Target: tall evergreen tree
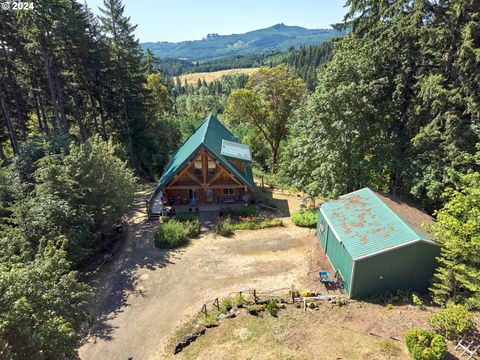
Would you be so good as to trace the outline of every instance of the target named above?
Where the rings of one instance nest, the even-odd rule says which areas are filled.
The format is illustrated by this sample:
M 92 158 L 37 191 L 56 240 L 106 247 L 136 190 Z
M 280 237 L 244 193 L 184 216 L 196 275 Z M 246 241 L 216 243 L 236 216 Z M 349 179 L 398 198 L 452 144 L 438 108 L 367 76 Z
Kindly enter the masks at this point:
M 433 286 L 431 290 L 437 303 L 444 304 L 450 299 L 458 303 L 465 303 L 476 309 L 480 308 L 480 173 L 472 173 L 463 177 L 455 189 L 448 189 L 447 196 L 449 200 L 443 209 L 437 213 L 437 221 L 434 227 L 436 240 L 443 245 L 439 259 L 439 266 L 435 275 Z

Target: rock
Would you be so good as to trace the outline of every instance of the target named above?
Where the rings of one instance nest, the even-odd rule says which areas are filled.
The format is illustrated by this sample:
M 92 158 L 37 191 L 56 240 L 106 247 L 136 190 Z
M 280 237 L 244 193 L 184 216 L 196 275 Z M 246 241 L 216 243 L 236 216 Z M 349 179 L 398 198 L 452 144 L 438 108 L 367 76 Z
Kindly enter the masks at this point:
M 202 325 L 203 326 L 199 327 L 195 330 L 195 334 L 197 334 L 197 336 L 203 335 L 205 333 L 206 329 L 206 327 Z
M 216 327 L 218 326 L 218 323 L 207 323 L 209 324 L 205 324 L 205 328 L 208 328 L 206 329 Z
M 245 314 L 249 314 L 249 310 L 244 308 L 240 310 L 236 313 L 239 315 Z
M 229 319 L 231 318 L 235 318 L 236 316 L 236 314 L 234 313 L 229 313 L 225 315 L 225 318 Z
M 277 305 L 279 309 L 285 309 L 286 307 L 287 306 L 283 303 L 281 303 Z

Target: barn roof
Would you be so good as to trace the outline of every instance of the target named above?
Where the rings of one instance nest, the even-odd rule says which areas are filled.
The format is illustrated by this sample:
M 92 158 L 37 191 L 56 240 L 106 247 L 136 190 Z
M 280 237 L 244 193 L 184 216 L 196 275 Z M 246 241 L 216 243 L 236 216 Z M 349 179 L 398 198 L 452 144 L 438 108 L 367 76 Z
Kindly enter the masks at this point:
M 245 173 L 241 172 L 229 162 L 227 157 L 222 154 L 222 141 L 225 140 L 231 142 L 240 144 L 237 138 L 214 116 L 210 113 L 195 130 L 192 134 L 177 151 L 170 160 L 166 167 L 158 185 L 159 188 L 163 188 L 175 175 L 201 148 L 205 148 L 209 152 L 239 180 L 246 186 L 251 189 L 255 187 L 253 177 L 251 166 L 250 162 L 245 162 Z
M 329 223 L 336 236 L 343 244 L 354 260 L 370 256 L 374 254 L 389 251 L 397 247 L 416 242 L 423 241 L 434 244 L 429 235 L 422 227 L 422 223 L 434 221 L 431 217 L 414 207 L 394 197 L 373 191 L 367 187 L 363 189 L 344 195 L 339 198 L 324 203 L 320 206 L 320 210 Z

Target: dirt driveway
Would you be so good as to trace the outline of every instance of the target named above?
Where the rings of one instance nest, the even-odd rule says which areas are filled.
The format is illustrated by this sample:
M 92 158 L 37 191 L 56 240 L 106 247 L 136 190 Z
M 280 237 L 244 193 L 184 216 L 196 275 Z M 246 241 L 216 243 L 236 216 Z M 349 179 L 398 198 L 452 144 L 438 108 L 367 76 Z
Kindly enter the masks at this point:
M 313 230 L 297 228 L 286 218 L 285 227 L 241 232 L 231 238 L 215 237 L 211 234 L 194 240 L 186 247 L 172 251 L 157 250 L 152 243 L 152 235 L 155 225 L 146 221 L 139 202 L 138 209 L 133 212 L 127 243 L 112 263 L 104 266 L 90 281 L 96 288 L 97 294 L 93 307 L 97 320 L 89 336 L 79 350 L 80 357 L 85 360 L 112 359 L 157 359 L 171 356 L 170 349 L 165 349 L 166 342 L 180 324 L 199 311 L 203 303 L 216 297 L 225 296 L 232 292 L 254 288 L 264 291 L 291 287 L 291 285 L 312 287 L 314 283 L 306 279 L 306 274 L 311 270 L 326 266 L 327 259 L 321 254 Z

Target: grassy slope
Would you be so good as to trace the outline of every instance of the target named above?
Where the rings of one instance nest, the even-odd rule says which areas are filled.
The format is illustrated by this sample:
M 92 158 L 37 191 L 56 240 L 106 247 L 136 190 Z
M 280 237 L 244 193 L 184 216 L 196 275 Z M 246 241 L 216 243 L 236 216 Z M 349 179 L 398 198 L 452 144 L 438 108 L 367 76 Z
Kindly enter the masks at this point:
M 218 358 L 241 359 L 336 359 L 409 359 L 401 342 L 381 338 L 348 326 L 342 322 L 332 322 L 328 320 L 332 312 L 340 313 L 342 309 L 322 309 L 314 313 L 304 313 L 301 309 L 280 311 L 278 318 L 274 318 L 265 312 L 259 317 L 244 315 L 237 318 L 224 320 L 218 327 L 208 330 L 206 335 L 202 336 L 175 357 L 181 359 L 211 359 Z

